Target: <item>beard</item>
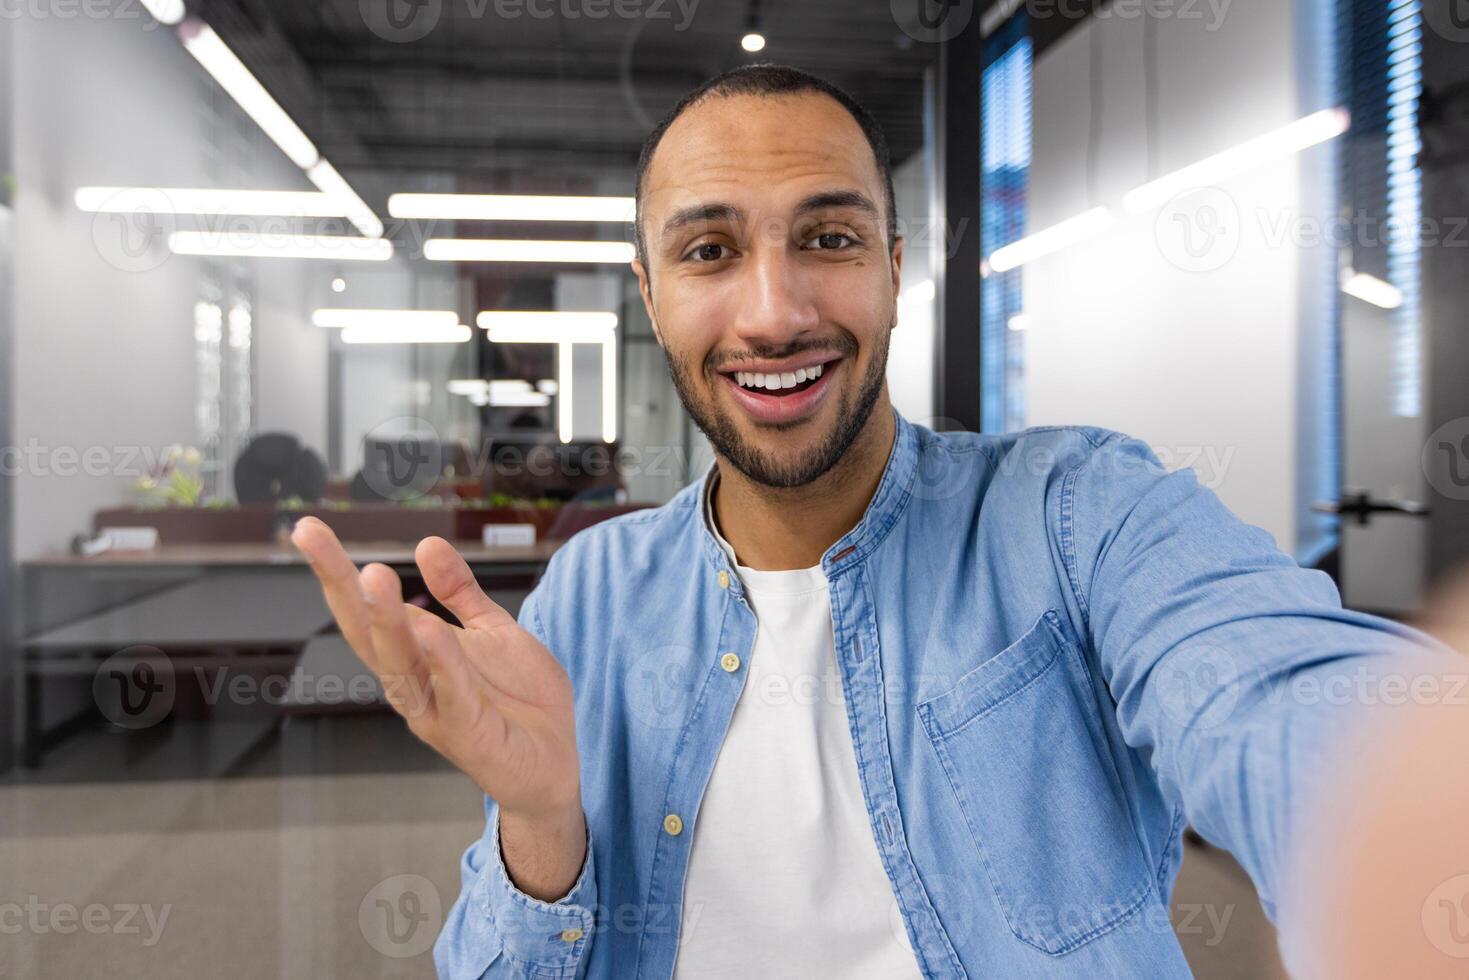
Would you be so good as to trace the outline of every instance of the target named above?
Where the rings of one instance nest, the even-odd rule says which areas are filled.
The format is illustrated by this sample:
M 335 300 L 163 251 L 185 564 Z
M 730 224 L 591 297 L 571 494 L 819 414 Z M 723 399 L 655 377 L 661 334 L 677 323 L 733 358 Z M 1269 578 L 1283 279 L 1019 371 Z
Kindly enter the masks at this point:
M 676 391 L 689 416 L 709 440 L 715 451 L 751 481 L 772 488 L 793 488 L 808 485 L 827 473 L 840 461 L 866 425 L 883 389 L 891 329 L 884 333 L 863 376 L 843 393 L 833 425 L 814 445 L 795 459 L 783 460 L 750 444 L 740 433 L 733 418 L 719 413 L 711 401 L 699 398 L 691 369 L 665 346 L 664 351 Z M 786 358 L 810 349 L 831 349 L 831 342 L 804 341 L 780 347 L 753 348 L 746 353 L 750 358 Z M 846 364 L 853 364 L 859 347 L 850 334 L 842 333 L 835 344 Z M 711 387 L 720 383 L 708 357 L 701 368 Z M 780 432 L 810 424 L 807 420 L 768 427 Z

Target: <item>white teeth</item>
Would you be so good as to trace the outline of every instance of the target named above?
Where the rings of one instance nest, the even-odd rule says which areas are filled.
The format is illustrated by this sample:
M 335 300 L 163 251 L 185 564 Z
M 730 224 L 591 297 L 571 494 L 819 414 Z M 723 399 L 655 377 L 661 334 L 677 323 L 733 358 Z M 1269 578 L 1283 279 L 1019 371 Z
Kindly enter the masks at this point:
M 752 372 L 735 372 L 735 379 L 741 387 L 763 389 L 772 391 L 793 387 L 802 382 L 819 378 L 823 370 L 822 364 L 800 369 L 793 372 L 770 373 Z

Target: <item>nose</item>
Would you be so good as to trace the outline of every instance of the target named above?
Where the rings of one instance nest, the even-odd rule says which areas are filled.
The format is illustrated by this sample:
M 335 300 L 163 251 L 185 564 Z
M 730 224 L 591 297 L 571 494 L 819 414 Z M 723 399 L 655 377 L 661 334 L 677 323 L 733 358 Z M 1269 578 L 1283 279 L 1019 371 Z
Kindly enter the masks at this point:
M 808 270 L 801 269 L 796 257 L 784 243 L 764 243 L 754 248 L 744 263 L 740 293 L 732 326 L 740 343 L 753 350 L 783 347 L 819 328 L 820 317 L 815 298 L 815 285 Z

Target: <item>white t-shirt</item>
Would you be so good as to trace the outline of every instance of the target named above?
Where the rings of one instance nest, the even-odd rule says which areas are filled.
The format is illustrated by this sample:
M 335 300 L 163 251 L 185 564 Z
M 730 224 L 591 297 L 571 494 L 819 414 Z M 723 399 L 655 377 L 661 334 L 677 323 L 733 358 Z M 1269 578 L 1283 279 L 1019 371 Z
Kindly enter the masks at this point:
M 820 567 L 789 571 L 762 571 L 736 566 L 759 624 L 753 652 L 739 668 L 749 672 L 699 809 L 687 871 L 675 980 L 718 978 L 777 980 L 830 977 L 848 980 L 905 980 L 921 976 L 875 843 L 862 794 L 834 646 L 828 584 Z

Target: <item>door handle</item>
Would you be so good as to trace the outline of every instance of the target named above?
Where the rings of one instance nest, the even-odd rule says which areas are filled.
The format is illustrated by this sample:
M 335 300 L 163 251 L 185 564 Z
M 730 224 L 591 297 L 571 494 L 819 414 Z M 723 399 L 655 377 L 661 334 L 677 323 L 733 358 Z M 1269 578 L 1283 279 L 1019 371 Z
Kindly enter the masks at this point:
M 1315 512 L 1336 514 L 1340 516 L 1354 518 L 1357 524 L 1363 526 L 1370 525 L 1373 514 L 1396 514 L 1417 517 L 1427 517 L 1431 511 L 1427 505 L 1415 501 L 1374 499 L 1368 492 L 1344 490 L 1340 501 L 1317 502 L 1312 508 Z

